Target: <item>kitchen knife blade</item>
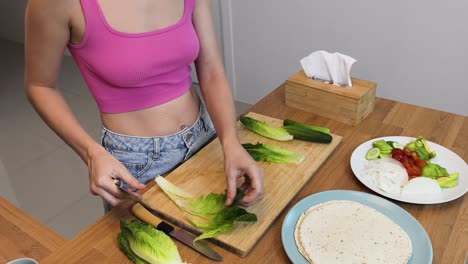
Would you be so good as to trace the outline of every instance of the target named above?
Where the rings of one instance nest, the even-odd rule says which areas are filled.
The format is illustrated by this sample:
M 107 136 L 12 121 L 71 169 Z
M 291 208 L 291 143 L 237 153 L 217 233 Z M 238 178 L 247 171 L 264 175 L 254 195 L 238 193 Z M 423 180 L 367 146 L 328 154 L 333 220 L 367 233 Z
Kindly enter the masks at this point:
M 142 221 L 155 227 L 159 230 L 174 238 L 200 253 L 211 259 L 218 261 L 222 261 L 224 258 L 215 251 L 204 241 L 198 241 L 195 243 L 193 243 L 195 236 L 182 229 L 176 229 L 162 220 L 158 218 L 155 214 L 153 209 L 139 198 L 135 197 L 139 202 L 132 207 L 132 211 L 135 216 Z

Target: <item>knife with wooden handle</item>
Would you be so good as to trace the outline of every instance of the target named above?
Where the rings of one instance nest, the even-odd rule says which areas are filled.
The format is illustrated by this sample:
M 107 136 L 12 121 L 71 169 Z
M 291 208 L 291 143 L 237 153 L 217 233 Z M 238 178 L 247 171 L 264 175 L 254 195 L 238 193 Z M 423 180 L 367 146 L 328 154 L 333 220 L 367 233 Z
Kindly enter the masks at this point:
M 131 209 L 134 215 L 139 219 L 144 222 L 153 226 L 157 229 L 161 231 L 183 243 L 198 252 L 206 256 L 211 259 L 218 261 L 222 261 L 223 257 L 216 252 L 204 241 L 197 241 L 195 244 L 193 241 L 195 236 L 182 229 L 176 229 L 162 220 L 146 209 L 147 205 L 143 205 L 139 198 L 139 203 L 135 204 Z

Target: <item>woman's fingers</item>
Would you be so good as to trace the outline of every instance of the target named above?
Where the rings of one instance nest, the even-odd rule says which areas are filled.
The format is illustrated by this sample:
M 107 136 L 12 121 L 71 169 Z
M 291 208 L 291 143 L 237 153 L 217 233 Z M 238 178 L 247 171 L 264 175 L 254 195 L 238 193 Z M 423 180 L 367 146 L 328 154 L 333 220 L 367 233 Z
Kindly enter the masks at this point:
M 121 199 L 120 199 L 116 197 L 112 194 L 103 189 L 101 189 L 97 194 L 103 198 L 103 199 L 114 207 L 118 205 L 119 204 L 125 200 Z
M 146 186 L 142 183 L 138 181 L 135 177 L 128 172 L 128 170 L 124 169 L 125 170 L 121 170 L 119 174 L 119 178 L 125 182 L 131 187 L 138 190 L 139 189 L 144 189 Z
M 103 191 L 110 194 L 116 198 L 121 199 L 125 199 L 129 198 L 127 193 L 121 189 L 115 184 L 114 179 L 115 178 L 107 177 L 101 181 L 104 181 L 100 183 L 99 186 Z
M 231 205 L 236 195 L 237 187 L 237 182 L 240 177 L 244 177 L 244 181 L 240 187 L 241 190 L 245 192 L 245 196 L 241 202 L 243 206 L 249 206 L 262 199 L 263 197 L 263 169 L 255 163 L 248 167 L 246 171 L 237 170 L 233 172 L 228 172 L 227 181 L 227 195 L 226 204 L 227 206 Z
M 112 203 L 118 203 L 120 200 L 129 198 L 129 194 L 116 185 L 115 181 L 125 182 L 130 187 L 128 192 L 132 192 L 129 190 L 137 190 L 145 188 L 146 186 L 140 182 L 128 172 L 127 168 L 117 160 L 109 153 L 105 151 L 102 151 L 97 154 L 92 156 L 88 163 L 90 182 L 90 190 L 92 194 L 98 195 L 113 205 Z
M 240 187 L 239 187 L 243 192 L 247 192 L 250 187 L 251 183 L 250 178 L 248 176 L 244 176 L 244 181 Z
M 121 189 L 119 185 L 116 185 L 116 183 L 124 181 L 132 187 L 136 189 L 141 189 L 145 187 L 145 185 L 141 183 L 126 170 L 126 168 L 119 170 L 115 169 L 109 174 L 105 176 L 99 178 L 96 185 L 98 190 L 95 190 L 93 193 L 97 193 L 99 195 L 103 194 L 99 190 L 100 188 L 105 192 L 110 194 L 118 199 L 126 199 L 130 198 L 128 192 L 135 193 L 129 189 L 125 191 Z
M 225 201 L 226 206 L 230 206 L 234 200 L 235 196 L 236 196 L 237 186 L 237 175 L 228 175 L 227 179 L 227 186 L 226 203 Z
M 258 166 L 250 166 L 245 173 L 244 177 L 246 177 L 245 186 L 241 187 L 246 189 L 246 194 L 241 203 L 245 206 L 249 206 L 262 199 L 263 197 L 263 170 Z

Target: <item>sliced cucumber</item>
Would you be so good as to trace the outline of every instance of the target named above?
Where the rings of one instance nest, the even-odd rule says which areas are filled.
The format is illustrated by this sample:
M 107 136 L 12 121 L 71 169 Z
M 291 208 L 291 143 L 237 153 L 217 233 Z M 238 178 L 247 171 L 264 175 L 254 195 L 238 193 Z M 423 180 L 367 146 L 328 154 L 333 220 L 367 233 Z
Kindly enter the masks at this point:
M 402 146 L 399 142 L 393 141 L 387 141 L 387 145 L 388 144 L 394 148 L 402 149 L 404 148 L 403 145 Z
M 391 155 L 391 152 L 393 151 L 389 150 L 386 149 L 384 150 L 379 149 L 380 150 L 380 154 Z
M 380 153 L 379 158 L 388 158 L 392 157 L 392 154 L 390 153 Z
M 367 153 L 365 157 L 368 160 L 373 160 L 378 158 L 381 153 L 380 149 L 376 147 L 375 147 L 371 149 L 367 152 Z

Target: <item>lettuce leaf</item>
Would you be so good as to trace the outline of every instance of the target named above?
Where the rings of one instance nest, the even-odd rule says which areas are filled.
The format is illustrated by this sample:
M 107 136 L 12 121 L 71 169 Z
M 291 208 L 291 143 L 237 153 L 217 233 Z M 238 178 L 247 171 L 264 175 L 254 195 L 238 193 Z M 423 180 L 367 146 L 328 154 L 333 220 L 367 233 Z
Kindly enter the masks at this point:
M 254 118 L 242 116 L 241 118 L 240 116 L 240 121 L 245 127 L 254 132 L 262 136 L 273 139 L 281 141 L 285 141 L 292 140 L 293 136 L 286 130 L 282 127 L 273 127 L 262 121 L 254 119 Z
M 238 189 L 233 203 L 230 207 L 225 206 L 226 192 L 222 194 L 211 193 L 207 195 L 196 197 L 189 195 L 183 190 L 171 183 L 166 179 L 158 175 L 155 180 L 160 187 L 177 206 L 183 210 L 194 216 L 188 218 L 191 224 L 204 232 L 193 241 L 214 237 L 219 234 L 229 231 L 234 227 L 236 222 L 256 222 L 257 218 L 255 214 L 247 212 L 247 211 L 239 206 L 240 202 L 243 198 L 245 194 L 242 190 Z M 179 194 L 184 194 L 183 197 Z
M 300 163 L 305 159 L 303 154 L 287 150 L 282 148 L 260 143 L 255 144 L 245 143 L 242 145 L 255 161 L 265 162 L 280 163 L 291 163 L 298 164 Z
M 226 232 L 234 228 L 235 222 L 256 222 L 257 218 L 255 214 L 247 212 L 245 209 L 238 207 L 226 207 L 211 218 L 206 221 L 198 221 L 193 218 L 189 218 L 190 222 L 196 227 L 206 231 L 199 236 L 193 241 L 195 242 L 199 240 L 213 237 L 221 233 Z

